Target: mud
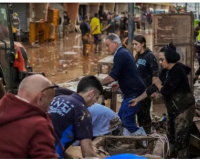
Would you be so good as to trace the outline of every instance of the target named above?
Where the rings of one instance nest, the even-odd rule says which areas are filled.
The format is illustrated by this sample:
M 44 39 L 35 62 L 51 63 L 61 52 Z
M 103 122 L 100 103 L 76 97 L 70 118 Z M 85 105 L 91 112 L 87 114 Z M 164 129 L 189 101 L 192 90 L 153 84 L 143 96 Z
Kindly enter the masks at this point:
M 108 136 L 101 140 L 106 142 L 103 144 L 101 144 L 110 155 L 113 155 L 123 153 L 131 153 L 135 154 L 140 155 L 148 154 L 152 152 L 152 149 L 150 148 L 145 148 L 140 144 L 142 144 L 141 141 L 148 137 L 138 138 L 138 139 L 133 137 L 117 136 L 114 137 Z M 148 144 L 153 143 L 153 140 L 150 140 Z M 99 145 L 96 145 L 97 149 Z

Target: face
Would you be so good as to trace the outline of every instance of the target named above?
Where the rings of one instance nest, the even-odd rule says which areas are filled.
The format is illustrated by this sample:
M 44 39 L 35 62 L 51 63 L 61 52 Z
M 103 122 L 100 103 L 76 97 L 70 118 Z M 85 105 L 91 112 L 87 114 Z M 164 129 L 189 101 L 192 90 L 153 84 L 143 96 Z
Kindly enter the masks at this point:
M 98 101 L 100 95 L 99 91 L 95 90 L 96 89 L 92 89 L 88 91 L 87 97 L 85 101 L 86 102 L 86 106 L 89 107 L 91 106 Z
M 111 15 L 107 15 L 107 19 L 110 20 L 111 19 Z
M 165 57 L 164 52 L 160 52 L 159 55 L 159 62 L 163 68 L 168 69 L 169 65 L 170 64 L 166 61 Z
M 114 54 L 114 53 L 118 47 L 118 46 L 117 42 L 112 42 L 108 39 L 107 38 L 105 42 L 106 44 L 106 52 L 107 50 L 109 54 Z
M 53 99 L 55 95 L 55 90 L 56 89 L 53 88 L 49 89 L 39 94 L 38 101 L 37 100 L 38 104 L 39 108 L 40 108 L 45 112 L 47 112 L 49 110 L 49 106 Z
M 140 52 L 144 50 L 144 43 L 136 42 L 138 41 L 133 40 L 134 48 L 134 50 L 138 53 L 142 53 Z

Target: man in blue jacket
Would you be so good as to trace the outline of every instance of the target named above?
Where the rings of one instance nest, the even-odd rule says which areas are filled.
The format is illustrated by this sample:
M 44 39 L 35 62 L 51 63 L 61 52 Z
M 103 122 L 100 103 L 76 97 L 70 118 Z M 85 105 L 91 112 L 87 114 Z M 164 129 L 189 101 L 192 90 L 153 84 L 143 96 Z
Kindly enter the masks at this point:
M 141 78 L 137 69 L 135 60 L 131 52 L 122 47 L 122 44 L 120 38 L 115 34 L 110 34 L 106 39 L 105 44 L 106 42 L 106 49 L 109 53 L 114 55 L 114 62 L 113 66 L 109 75 L 101 81 L 103 85 L 109 84 L 115 81 L 119 81 L 112 86 L 113 91 L 115 91 L 120 87 L 121 90 L 124 95 L 124 98 L 122 103 L 118 114 L 122 121 L 123 125 L 128 131 L 134 135 L 138 135 L 136 134 L 141 131 L 140 130 L 135 123 L 134 118 L 135 120 L 135 115 L 140 104 L 137 105 L 137 107 L 128 107 L 129 102 L 133 97 L 137 97 L 138 96 L 145 91 L 145 86 Z

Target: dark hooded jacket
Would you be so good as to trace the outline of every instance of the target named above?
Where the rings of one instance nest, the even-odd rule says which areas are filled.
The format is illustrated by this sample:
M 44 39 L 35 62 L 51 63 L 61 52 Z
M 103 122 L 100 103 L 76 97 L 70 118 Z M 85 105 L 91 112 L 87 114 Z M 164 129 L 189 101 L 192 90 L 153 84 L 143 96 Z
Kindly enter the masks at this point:
M 25 159 L 29 158 L 34 159 L 55 159 L 59 157 L 55 153 L 55 145 L 54 132 L 53 127 L 48 115 L 38 107 L 24 101 L 11 94 L 7 94 L 1 99 L 0 104 L 0 143 L 1 141 L 0 150 L 0 158 L 7 159 Z
M 160 91 L 160 92 L 163 96 L 165 103 L 166 106 L 168 110 L 168 115 L 171 116 L 176 116 L 186 109 L 187 109 L 194 104 L 195 100 L 190 88 L 187 75 L 190 73 L 191 69 L 190 67 L 186 66 L 181 63 L 176 63 L 170 70 L 164 69 L 162 71 L 159 77 L 162 83 L 162 87 L 163 86 Z M 146 92 L 148 96 L 155 92 L 156 91 L 158 91 L 158 89 L 155 84 L 152 84 L 146 91 Z

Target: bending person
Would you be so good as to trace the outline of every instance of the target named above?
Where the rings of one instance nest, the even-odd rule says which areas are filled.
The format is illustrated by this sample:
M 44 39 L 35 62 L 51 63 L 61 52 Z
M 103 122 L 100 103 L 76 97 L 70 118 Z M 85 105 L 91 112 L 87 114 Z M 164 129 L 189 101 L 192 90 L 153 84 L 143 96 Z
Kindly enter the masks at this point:
M 176 51 L 176 47 L 172 44 L 168 44 L 170 45 L 164 47 L 160 50 L 159 57 L 159 61 L 163 68 L 163 69 L 159 77 L 154 82 L 154 84 L 149 87 L 143 94 L 136 98 L 131 100 L 129 106 L 135 106 L 139 102 L 149 96 L 155 92 L 159 91 L 163 96 L 164 100 L 168 113 L 169 120 L 168 121 L 168 137 L 170 144 L 170 151 L 174 153 L 178 158 L 185 158 L 183 159 L 189 158 L 189 149 L 188 147 L 189 143 L 190 131 L 190 127 L 192 123 L 195 107 L 194 109 L 195 100 L 190 88 L 187 75 L 191 70 L 190 68 L 178 62 L 180 58 L 179 54 Z

